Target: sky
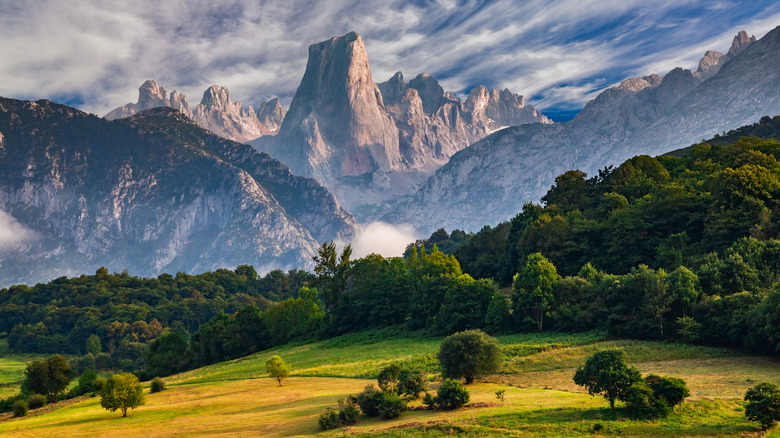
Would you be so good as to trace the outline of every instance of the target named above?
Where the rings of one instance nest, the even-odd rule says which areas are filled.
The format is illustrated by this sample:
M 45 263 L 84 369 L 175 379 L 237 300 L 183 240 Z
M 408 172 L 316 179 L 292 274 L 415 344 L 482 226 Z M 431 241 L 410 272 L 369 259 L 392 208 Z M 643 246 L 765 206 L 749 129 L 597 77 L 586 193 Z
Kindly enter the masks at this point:
M 477 85 L 508 89 L 525 96 L 528 102 L 560 122 L 570 118 L 600 91 L 628 77 L 663 74 L 678 66 L 694 70 L 705 50 L 727 51 L 734 34 L 743 29 L 759 38 L 780 24 L 780 2 L 773 0 L 742 1 L 642 0 L 477 1 L 473 0 L 336 0 L 326 1 L 276 0 L 199 1 L 127 0 L 0 0 L 0 96 L 32 100 L 45 98 L 103 116 L 115 107 L 137 100 L 137 88 L 147 79 L 154 79 L 167 90 L 185 93 L 191 105 L 197 104 L 207 86 L 217 84 L 229 88 L 232 99 L 257 108 L 261 102 L 275 96 L 287 107 L 304 73 L 309 45 L 354 30 L 364 37 L 374 80 L 381 83 L 400 70 L 409 80 L 422 71 L 438 78 L 445 89 L 462 96 Z

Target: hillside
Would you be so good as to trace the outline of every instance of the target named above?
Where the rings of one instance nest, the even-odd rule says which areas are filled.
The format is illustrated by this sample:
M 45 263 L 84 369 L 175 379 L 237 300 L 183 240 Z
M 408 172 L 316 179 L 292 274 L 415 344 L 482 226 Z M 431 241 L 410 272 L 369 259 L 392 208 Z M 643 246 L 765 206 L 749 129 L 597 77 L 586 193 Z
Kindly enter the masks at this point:
M 558 436 L 565 431 L 568 436 L 591 436 L 593 423 L 602 422 L 605 436 L 723 436 L 753 432 L 756 426 L 745 421 L 739 399 L 751 380 L 777 380 L 779 365 L 775 360 L 735 355 L 734 351 L 649 343 L 617 341 L 604 342 L 598 335 L 581 337 L 526 335 L 499 338 L 507 354 L 504 372 L 469 385 L 472 406 L 453 411 L 411 411 L 394 420 L 360 417 L 358 424 L 345 430 L 350 434 L 377 436 L 426 436 L 456 432 L 463 436 Z M 126 419 L 101 409 L 96 398 L 83 400 L 52 412 L 23 419 L 0 421 L 0 432 L 5 436 L 53 435 L 66 436 L 137 436 L 142 430 L 155 436 L 314 436 L 342 436 L 343 430 L 320 432 L 316 418 L 329 406 L 335 406 L 338 398 L 359 392 L 383 366 L 394 361 L 416 362 L 437 350 L 440 338 L 412 338 L 390 332 L 370 332 L 360 336 L 350 335 L 323 342 L 285 347 L 169 377 L 167 390 L 147 396 L 147 404 L 132 411 Z M 590 397 L 571 385 L 572 369 L 596 348 L 622 346 L 628 353 L 629 360 L 645 372 L 669 372 L 687 379 L 694 395 L 670 417 L 652 422 L 635 421 L 610 413 L 603 399 Z M 265 375 L 263 363 L 271 354 L 279 354 L 293 365 L 293 375 L 280 387 Z M 498 388 L 506 391 L 504 403 L 497 403 L 494 393 Z M 566 357 L 566 361 L 555 364 L 549 354 Z M 511 368 L 523 362 L 521 374 Z M 560 385 L 567 385 L 566 390 L 554 389 Z M 516 353 L 526 349 L 535 353 Z

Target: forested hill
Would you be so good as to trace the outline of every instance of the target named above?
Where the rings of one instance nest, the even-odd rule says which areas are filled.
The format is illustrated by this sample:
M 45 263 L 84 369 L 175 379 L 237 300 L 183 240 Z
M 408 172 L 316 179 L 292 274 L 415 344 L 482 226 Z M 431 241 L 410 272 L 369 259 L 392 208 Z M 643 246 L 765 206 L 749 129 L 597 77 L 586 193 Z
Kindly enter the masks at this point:
M 57 280 L 30 288 L 21 286 L 0 290 L 0 332 L 9 331 L 9 346 L 16 352 L 85 352 L 86 340 L 94 334 L 109 351 L 113 364 L 128 368 L 146 366 L 159 375 L 242 355 L 283 343 L 387 326 L 439 335 L 477 327 L 495 333 L 533 330 L 582 331 L 598 329 L 620 338 L 659 339 L 745 347 L 765 353 L 780 351 L 780 162 L 780 140 L 749 137 L 724 146 L 703 142 L 680 156 L 637 156 L 591 177 L 575 170 L 561 174 L 543 199 L 544 205 L 527 204 L 513 220 L 474 234 L 437 232 L 431 238 L 456 255 L 443 254 L 437 247 L 411 245 L 405 257 L 387 259 L 375 254 L 353 261 L 348 246 L 339 256 L 332 242 L 319 248 L 314 275 L 298 271 L 259 279 L 250 267 L 195 276 L 164 274 L 153 280 L 102 271 L 93 276 Z
M 719 146 L 726 146 L 734 143 L 744 137 L 756 137 L 764 139 L 775 139 L 780 140 L 780 114 L 773 117 L 767 116 L 762 117 L 759 122 L 741 127 L 721 134 L 717 134 L 711 139 L 702 141 L 702 143 Z M 689 154 L 693 146 L 680 149 L 664 154 L 665 155 L 679 157 Z

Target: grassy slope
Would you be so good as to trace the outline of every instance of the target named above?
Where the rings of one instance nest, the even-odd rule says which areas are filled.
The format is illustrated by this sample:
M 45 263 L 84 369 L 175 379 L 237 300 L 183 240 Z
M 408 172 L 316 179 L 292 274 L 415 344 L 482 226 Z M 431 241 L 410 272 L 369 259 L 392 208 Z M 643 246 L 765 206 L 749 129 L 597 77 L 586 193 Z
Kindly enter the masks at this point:
M 636 436 L 649 435 L 704 436 L 751 433 L 756 428 L 745 421 L 740 396 L 749 379 L 780 381 L 780 364 L 772 359 L 737 356 L 730 350 L 633 341 L 603 341 L 597 333 L 573 336 L 551 335 L 517 335 L 500 338 L 506 353 L 521 354 L 505 360 L 506 373 L 493 376 L 469 387 L 473 403 L 483 403 L 483 407 L 446 412 L 412 411 L 390 422 L 361 417 L 359 425 L 349 429 L 350 434 L 384 434 L 388 436 L 441 435 L 457 432 L 466 436 L 579 436 L 590 435 L 593 423 L 603 423 L 605 435 Z M 316 419 L 326 406 L 335 406 L 338 398 L 360 391 L 383 366 L 396 359 L 424 366 L 442 339 L 400 337 L 382 331 L 297 346 L 287 346 L 243 358 L 206 367 L 168 378 L 169 389 L 161 393 L 148 395 L 148 402 L 122 419 L 118 413 L 109 413 L 99 408 L 99 399 L 90 399 L 41 416 L 0 423 L 0 436 L 138 436 L 204 435 L 213 436 L 285 436 L 306 435 L 341 436 L 343 431 L 319 432 Z M 622 346 L 642 370 L 677 375 L 688 379 L 695 396 L 698 389 L 718 389 L 718 396 L 730 399 L 710 401 L 700 394 L 667 419 L 646 423 L 617 418 L 607 408 L 604 400 L 581 393 L 579 388 L 566 387 L 576 366 L 595 350 L 607 346 Z M 263 362 L 273 354 L 279 354 L 293 365 L 293 375 L 281 389 L 270 379 L 264 378 Z M 504 405 L 498 404 L 493 393 L 499 388 L 507 389 Z M 559 385 L 577 392 L 555 390 Z M 719 378 L 717 385 L 708 385 L 715 377 Z
M 34 359 L 41 357 L 40 355 L 26 355 L 10 354 L 6 338 L 0 338 L 0 398 L 4 398 L 13 395 L 18 392 L 21 382 L 24 378 L 24 374 L 26 363 Z

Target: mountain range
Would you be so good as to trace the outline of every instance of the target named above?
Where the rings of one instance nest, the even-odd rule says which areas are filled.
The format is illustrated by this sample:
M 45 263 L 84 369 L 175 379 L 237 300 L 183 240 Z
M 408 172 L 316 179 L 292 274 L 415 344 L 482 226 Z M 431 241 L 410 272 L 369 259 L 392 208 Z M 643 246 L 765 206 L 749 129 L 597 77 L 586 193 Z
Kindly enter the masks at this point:
M 0 111 L 0 209 L 31 230 L 31 236 L 16 247 L 0 251 L 0 285 L 93 272 L 102 265 L 116 272 L 127 269 L 138 275 L 156 275 L 163 272 L 197 272 L 252 263 L 262 272 L 277 268 L 311 267 L 320 242 L 333 239 L 350 240 L 357 225 L 328 190 L 312 179 L 295 176 L 280 162 L 246 145 L 222 138 L 202 128 L 179 111 L 167 107 L 144 110 L 128 118 L 112 121 L 44 100 L 33 102 L 1 98 Z
M 0 285 L 91 272 L 100 266 L 146 275 L 178 271 L 195 272 L 248 263 L 263 271 L 275 268 L 310 267 L 319 243 L 329 240 L 350 241 L 358 232 L 357 222 L 381 220 L 395 224 L 411 223 L 423 234 L 442 227 L 473 230 L 511 218 L 528 201 L 537 202 L 559 174 L 576 167 L 591 174 L 634 155 L 665 153 L 780 111 L 780 27 L 758 40 L 740 31 L 726 54 L 706 51 L 695 72 L 677 67 L 666 74 L 632 78 L 602 92 L 568 123 L 554 123 L 514 92 L 477 86 L 462 99 L 444 90 L 435 78 L 421 73 L 408 82 L 400 71 L 385 82 L 374 83 L 363 39 L 354 32 L 311 45 L 306 70 L 287 112 L 276 98 L 262 103 L 257 112 L 233 101 L 226 87 L 210 86 L 194 110 L 181 93 L 170 93 L 150 79 L 140 87 L 138 101 L 115 109 L 102 118 L 47 101 L 0 99 L 0 221 L 11 215 L 28 237 L 15 247 L 0 249 Z
M 508 128 L 495 133 L 458 152 L 428 180 L 420 190 L 386 209 L 380 217 L 392 223 L 411 222 L 424 234 L 441 227 L 474 230 L 509 219 L 522 209 L 524 202 L 537 202 L 553 183 L 556 176 L 570 169 L 579 169 L 593 175 L 599 170 L 639 154 L 657 155 L 689 145 L 717 133 L 755 122 L 763 115 L 780 114 L 780 28 L 776 28 L 757 41 L 743 31 L 738 33 L 726 55 L 709 50 L 701 60 L 697 72 L 676 67 L 664 76 L 652 75 L 624 80 L 620 85 L 603 91 L 570 122 L 553 124 L 529 124 Z M 420 216 L 418 211 L 441 212 L 437 215 Z

